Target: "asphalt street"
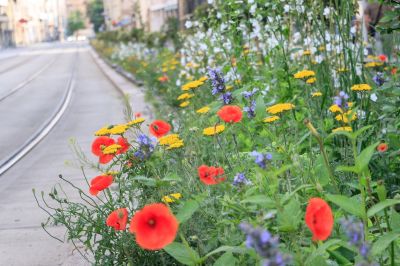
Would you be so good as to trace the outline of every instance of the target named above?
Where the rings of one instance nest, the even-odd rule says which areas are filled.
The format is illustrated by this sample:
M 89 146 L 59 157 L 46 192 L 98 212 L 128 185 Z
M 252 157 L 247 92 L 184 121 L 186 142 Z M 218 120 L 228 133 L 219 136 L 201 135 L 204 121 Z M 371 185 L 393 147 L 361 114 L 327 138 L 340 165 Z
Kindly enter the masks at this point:
M 46 214 L 37 207 L 32 192 L 33 187 L 39 192 L 43 190 L 47 194 L 55 184 L 59 182 L 58 175 L 60 174 L 87 190 L 79 168 L 71 166 L 76 163 L 74 155 L 69 146 L 68 140 L 73 137 L 91 159 L 96 160 L 90 153 L 90 146 L 93 139 L 93 132 L 106 124 L 114 122 L 123 122 L 123 107 L 120 94 L 96 64 L 87 44 L 48 44 L 30 49 L 24 49 L 22 53 L 15 53 L 11 56 L 0 55 L 0 72 L 8 66 L 18 64 L 15 68 L 0 74 L 0 98 L 36 73 L 49 63 L 33 80 L 4 99 L 0 101 L 0 162 L 6 158 L 27 141 L 53 114 L 61 102 L 74 67 L 77 73 L 73 88 L 71 101 L 62 117 L 46 137 L 25 156 L 0 177 L 0 265 L 85 265 L 84 261 L 74 252 L 71 243 L 61 243 L 49 237 L 41 228 L 41 223 L 46 221 Z M 65 238 L 65 228 L 53 226 L 48 230 L 60 238 Z M 136 97 L 137 106 L 143 106 L 142 97 Z M 73 192 L 69 187 L 64 186 L 67 193 Z M 90 171 L 88 176 L 98 174 Z

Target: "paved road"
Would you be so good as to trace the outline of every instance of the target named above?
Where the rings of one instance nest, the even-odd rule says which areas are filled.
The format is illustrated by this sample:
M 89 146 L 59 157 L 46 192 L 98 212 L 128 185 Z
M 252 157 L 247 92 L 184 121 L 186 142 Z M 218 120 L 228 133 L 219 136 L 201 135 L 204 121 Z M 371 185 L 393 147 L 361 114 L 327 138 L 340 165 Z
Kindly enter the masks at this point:
M 57 176 L 61 173 L 72 181 L 82 185 L 80 171 L 64 163 L 68 161 L 73 161 L 74 157 L 68 146 L 68 138 L 74 137 L 84 150 L 89 154 L 91 141 L 93 140 L 93 132 L 109 122 L 123 122 L 122 106 L 119 93 L 98 68 L 88 50 L 88 46 L 80 45 L 56 45 L 25 52 L 26 56 L 36 56 L 24 65 L 4 74 L 0 74 L 0 90 L 7 91 L 17 84 L 16 79 L 24 80 L 52 60 L 55 60 L 54 64 L 43 72 L 28 85 L 0 102 L 0 160 L 26 141 L 52 113 L 62 98 L 73 66 L 77 67 L 76 83 L 69 106 L 59 122 L 53 129 L 34 149 L 0 177 L 0 265 L 32 266 L 37 265 L 79 265 L 83 262 L 71 254 L 72 249 L 70 244 L 62 244 L 48 237 L 39 226 L 47 216 L 37 207 L 32 194 L 32 188 L 49 192 L 52 186 L 59 181 Z M 62 227 L 52 227 L 51 232 L 59 237 L 63 238 L 65 231 Z M 9 65 L 13 63 L 9 60 L 20 60 L 21 55 L 5 59 Z

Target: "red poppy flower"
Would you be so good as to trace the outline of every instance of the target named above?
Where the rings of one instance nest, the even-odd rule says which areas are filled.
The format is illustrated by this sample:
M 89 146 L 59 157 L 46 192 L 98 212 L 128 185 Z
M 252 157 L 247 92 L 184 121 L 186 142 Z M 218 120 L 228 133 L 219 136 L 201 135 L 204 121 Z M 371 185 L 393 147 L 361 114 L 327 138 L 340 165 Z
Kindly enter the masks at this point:
M 129 148 L 129 144 L 126 138 L 120 137 L 119 137 L 117 141 L 117 144 L 121 145 L 121 148 L 115 153 L 118 154 L 122 154 L 126 152 Z
M 223 107 L 217 113 L 222 120 L 228 123 L 236 123 L 241 121 L 242 117 L 242 112 L 240 107 L 236 106 L 233 106 L 227 105 Z
M 377 151 L 381 153 L 386 152 L 388 149 L 388 144 L 384 143 L 380 143 L 377 147 Z
M 121 208 L 111 212 L 106 221 L 107 226 L 113 227 L 116 230 L 125 230 L 128 218 L 128 212 L 126 208 Z
M 160 120 L 155 120 L 154 122 L 150 124 L 150 128 L 149 129 L 151 134 L 158 138 L 159 138 L 165 135 L 170 131 L 171 127 L 167 122 Z
M 333 215 L 330 207 L 323 199 L 317 198 L 310 198 L 306 211 L 305 217 L 305 221 L 310 230 L 313 234 L 313 240 L 320 240 L 324 241 L 329 237 L 333 228 L 334 222 Z
M 382 54 L 378 56 L 379 60 L 383 62 L 386 62 L 387 60 L 387 56 L 383 54 Z
M 205 165 L 200 165 L 202 166 L 198 167 L 198 174 L 202 182 L 207 185 L 214 185 L 219 183 L 225 180 L 225 177 L 220 177 L 218 178 L 216 177 L 220 176 L 224 174 L 224 169 L 221 167 L 209 167 Z
M 136 112 L 134 116 L 136 117 L 134 118 L 138 118 L 142 116 L 143 115 L 139 112 Z
M 158 250 L 163 248 L 174 241 L 178 230 L 179 225 L 177 219 L 171 212 L 167 206 L 161 203 L 155 203 L 153 204 L 147 205 L 141 210 L 135 213 L 135 214 L 131 220 L 130 227 L 130 232 L 135 234 L 137 244 L 144 249 L 151 250 Z
M 102 152 L 104 148 L 113 144 L 115 144 L 115 140 L 107 136 L 100 136 L 95 139 L 92 144 L 92 153 L 97 156 L 99 156 L 99 163 L 104 164 L 108 163 L 109 162 L 113 159 L 114 155 L 112 154 L 107 154 L 107 155 Z
M 395 75 L 397 72 L 397 68 L 392 68 L 391 73 L 393 75 Z
M 109 175 L 101 175 L 92 179 L 90 183 L 90 188 L 89 190 L 90 194 L 95 196 L 101 191 L 107 188 L 112 184 L 113 180 L 113 176 Z

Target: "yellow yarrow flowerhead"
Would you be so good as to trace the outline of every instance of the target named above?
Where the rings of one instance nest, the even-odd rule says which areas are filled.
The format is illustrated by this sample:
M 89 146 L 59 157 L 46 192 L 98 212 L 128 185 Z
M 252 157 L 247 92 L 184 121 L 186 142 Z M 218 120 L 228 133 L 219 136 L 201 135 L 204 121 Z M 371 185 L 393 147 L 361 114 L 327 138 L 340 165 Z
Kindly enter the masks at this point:
M 350 127 L 338 127 L 340 128 L 333 129 L 332 132 L 336 132 L 343 131 L 352 132 L 352 128 Z
M 276 114 L 280 113 L 284 111 L 290 110 L 296 107 L 294 105 L 290 103 L 279 103 L 281 104 L 276 104 L 272 106 L 267 108 L 266 111 L 271 114 Z
M 169 195 L 163 197 L 162 200 L 165 203 L 172 203 L 181 198 L 182 197 L 181 193 L 173 193 Z
M 316 78 L 314 77 L 307 79 L 306 82 L 308 84 L 312 84 L 316 82 Z
M 348 102 L 347 104 L 349 108 L 353 107 L 354 103 L 355 102 Z
M 206 106 L 204 107 L 203 107 L 197 110 L 196 113 L 203 114 L 204 114 L 210 111 L 210 107 Z
M 202 76 L 202 77 L 198 79 L 198 81 L 203 82 L 204 82 L 209 79 L 208 78 L 207 76 Z
M 351 88 L 352 91 L 368 91 L 372 89 L 370 85 L 366 84 L 355 84 L 357 85 L 353 85 Z
M 165 136 L 164 136 L 159 139 L 159 144 L 163 146 L 168 146 L 167 149 L 168 150 L 179 148 L 184 146 L 184 143 L 182 139 L 181 140 L 178 134 L 170 134 Z
M 383 62 L 369 62 L 364 65 L 367 69 L 368 68 L 379 67 L 383 65 Z
M 220 133 L 224 131 L 225 130 L 225 126 L 223 125 L 216 125 L 216 126 L 205 128 L 203 131 L 203 135 L 210 136 L 212 136 Z
M 96 131 L 94 135 L 97 136 L 103 136 L 110 135 L 109 127 L 104 127 L 102 128 L 97 131 Z
M 193 95 L 195 94 L 186 93 L 184 93 L 177 97 L 177 100 L 182 100 L 189 99 L 195 96 Z
M 184 101 L 186 102 L 182 102 L 179 106 L 183 108 L 188 106 L 190 103 L 190 101 Z
M 188 91 L 188 90 L 197 88 L 205 83 L 203 82 L 198 80 L 194 80 L 194 81 L 189 82 L 182 86 L 181 89 L 184 91 Z
M 348 69 L 344 68 L 339 68 L 338 71 L 340 73 L 344 73 L 348 71 Z
M 334 118 L 338 121 L 343 121 L 344 123 L 348 123 L 357 119 L 357 115 L 354 111 L 350 110 L 345 113 L 341 114 L 339 114 Z
M 333 113 L 337 113 L 338 112 L 343 113 L 342 109 L 337 105 L 335 104 L 329 107 L 329 111 Z
M 320 92 L 314 92 L 310 95 L 312 95 L 312 97 L 318 97 L 322 96 L 322 93 Z
M 311 51 L 310 50 L 306 50 L 303 52 L 303 56 L 307 56 L 311 55 Z
M 266 123 L 271 123 L 275 121 L 280 119 L 280 117 L 278 116 L 270 116 L 272 117 L 267 117 L 262 121 Z
M 110 134 L 116 135 L 120 135 L 124 133 L 125 133 L 128 128 L 128 125 L 122 124 L 118 124 L 120 125 L 116 125 L 109 129 Z
M 144 122 L 146 120 L 143 118 L 138 118 L 136 119 L 135 119 L 127 123 L 126 125 L 131 126 L 139 124 Z
M 304 70 L 300 71 L 295 74 L 294 73 L 294 78 L 298 79 L 302 79 L 315 76 L 315 72 L 310 70 Z
M 233 89 L 233 86 L 231 85 L 229 85 L 225 87 L 225 90 L 229 90 Z
M 102 150 L 103 154 L 115 154 L 118 150 L 122 148 L 122 146 L 118 144 L 114 144 L 110 145 L 106 147 Z

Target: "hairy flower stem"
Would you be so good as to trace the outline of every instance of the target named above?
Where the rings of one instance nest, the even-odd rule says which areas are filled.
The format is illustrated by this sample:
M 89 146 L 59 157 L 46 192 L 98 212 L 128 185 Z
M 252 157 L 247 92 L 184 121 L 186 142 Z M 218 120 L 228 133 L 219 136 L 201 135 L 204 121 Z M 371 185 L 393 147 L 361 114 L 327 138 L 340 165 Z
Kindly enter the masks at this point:
M 305 126 L 309 129 L 312 135 L 314 136 L 318 143 L 320 148 L 321 153 L 323 156 L 324 161 L 325 165 L 328 170 L 331 181 L 332 181 L 336 191 L 338 194 L 340 191 L 337 182 L 337 181 L 334 176 L 333 171 L 329 163 L 328 157 L 326 151 L 325 152 L 323 141 L 320 135 L 314 127 L 310 121 L 311 120 L 305 119 L 304 122 Z

